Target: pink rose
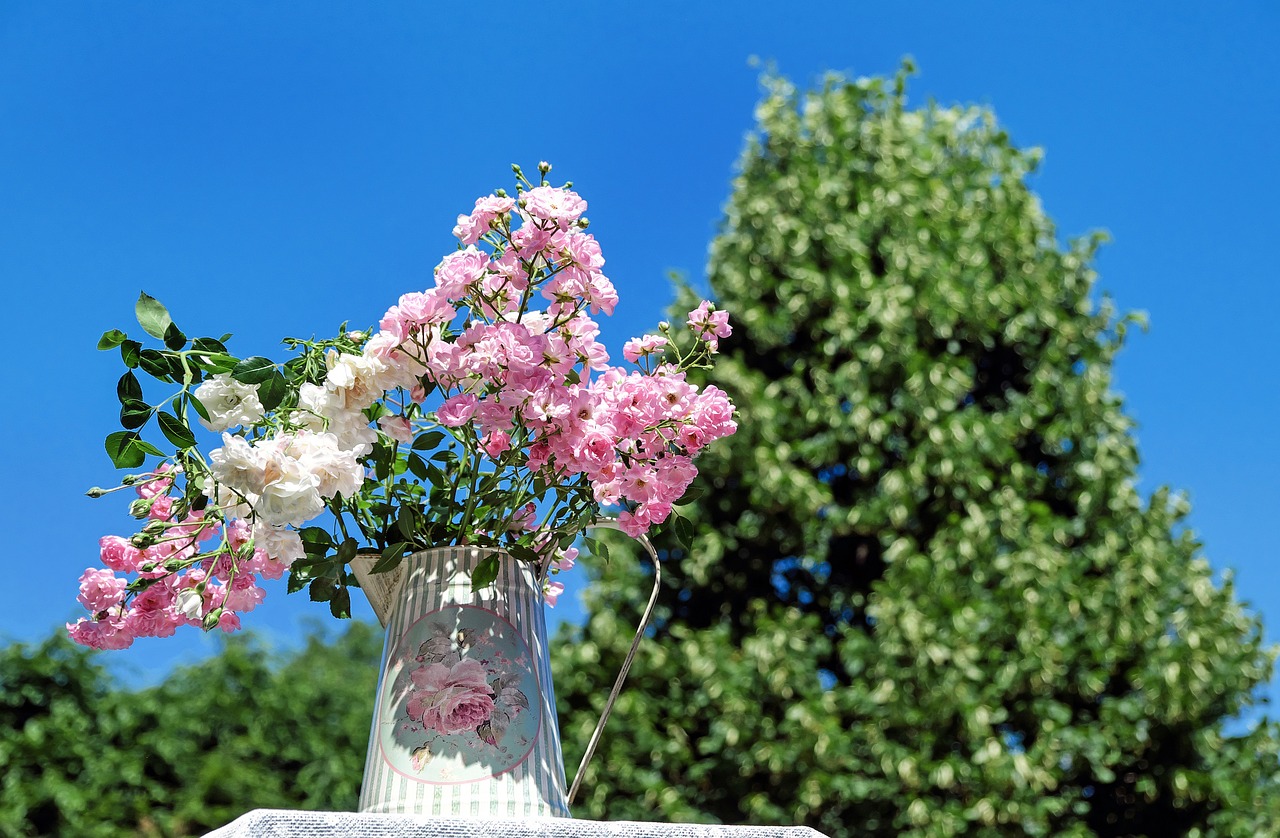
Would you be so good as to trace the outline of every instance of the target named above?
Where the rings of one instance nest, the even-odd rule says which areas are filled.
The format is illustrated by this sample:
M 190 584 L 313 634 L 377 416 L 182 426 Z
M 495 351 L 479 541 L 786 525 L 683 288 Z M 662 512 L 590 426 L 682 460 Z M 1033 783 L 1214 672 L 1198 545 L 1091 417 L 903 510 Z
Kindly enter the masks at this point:
M 437 287 L 447 300 L 461 297 L 465 294 L 467 287 L 481 279 L 486 271 L 489 257 L 474 247 L 469 247 L 464 250 L 448 254 L 436 268 L 435 273 Z
M 422 722 L 425 727 L 447 734 L 472 729 L 489 719 L 494 709 L 493 694 L 486 680 L 486 671 L 477 661 L 465 659 L 450 667 L 437 663 L 415 669 L 411 675 L 414 686 L 407 710 L 410 718 Z
M 476 396 L 464 393 L 447 398 L 437 411 L 437 421 L 442 425 L 448 427 L 459 427 L 469 422 L 478 405 L 478 400 Z
M 453 233 L 464 244 L 470 245 L 474 243 L 491 228 L 493 222 L 497 217 L 510 211 L 515 206 L 515 201 L 508 197 L 491 195 L 476 200 L 475 207 L 470 215 L 459 215 Z
M 704 300 L 695 310 L 689 312 L 688 324 L 698 338 L 706 342 L 709 349 L 713 354 L 718 348 L 718 338 L 727 337 L 732 334 L 732 329 L 728 322 L 729 314 L 724 311 L 716 311 L 709 301 Z
M 154 479 L 140 483 L 136 486 L 135 490 L 139 497 L 148 499 L 167 494 L 172 486 L 174 481 L 171 472 L 175 471 L 174 467 L 167 462 L 161 464 L 156 470 Z
M 511 448 L 511 442 L 509 434 L 498 431 L 494 431 L 484 436 L 481 441 L 481 445 L 490 458 L 496 459 L 503 453 Z
M 152 498 L 152 504 L 148 513 L 148 517 L 153 520 L 167 521 L 172 517 L 174 501 L 172 497 L 165 495 L 158 495 Z
M 142 553 L 139 549 L 133 547 L 127 539 L 117 536 L 104 536 L 99 541 L 101 561 L 108 567 L 115 571 L 130 572 L 136 570 L 144 561 Z
M 134 634 L 129 631 L 124 618 L 118 612 L 118 608 L 102 621 L 81 619 L 74 624 L 68 623 L 66 627 L 72 640 L 78 644 L 89 648 L 105 650 L 118 650 L 127 648 L 132 645 Z
M 567 229 L 570 223 L 577 220 L 587 208 L 587 203 L 572 191 L 548 186 L 538 186 L 524 193 L 520 202 L 527 215 L 536 220 L 553 222 L 561 229 Z
M 387 436 L 402 444 L 411 444 L 414 437 L 412 426 L 408 419 L 402 416 L 385 416 L 378 419 L 378 425 Z
M 102 612 L 121 603 L 127 584 L 126 580 L 115 576 L 110 569 L 87 569 L 80 578 L 78 601 L 92 612 Z
M 555 571 L 559 572 L 569 570 L 574 567 L 576 560 L 579 555 L 579 551 L 575 548 L 570 547 L 558 552 L 556 557 L 551 563 L 551 568 Z

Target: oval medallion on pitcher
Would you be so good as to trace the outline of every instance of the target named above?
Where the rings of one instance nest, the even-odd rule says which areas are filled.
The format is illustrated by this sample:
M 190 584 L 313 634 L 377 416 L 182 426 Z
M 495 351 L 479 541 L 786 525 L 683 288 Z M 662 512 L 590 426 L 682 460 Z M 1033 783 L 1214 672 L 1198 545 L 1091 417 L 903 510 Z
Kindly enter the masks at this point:
M 408 628 L 394 652 L 381 696 L 379 741 L 384 759 L 395 772 L 418 782 L 441 784 L 473 783 L 496 777 L 523 763 L 532 752 L 539 732 L 541 699 L 532 652 L 517 630 L 504 618 L 486 609 L 469 605 L 449 605 L 421 617 Z

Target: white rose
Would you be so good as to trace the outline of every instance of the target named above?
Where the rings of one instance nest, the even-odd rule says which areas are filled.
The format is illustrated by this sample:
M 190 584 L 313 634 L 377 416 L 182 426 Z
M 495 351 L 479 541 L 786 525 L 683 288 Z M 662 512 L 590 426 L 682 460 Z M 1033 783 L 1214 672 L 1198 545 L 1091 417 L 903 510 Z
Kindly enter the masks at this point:
M 266 459 L 262 451 L 241 437 L 224 432 L 222 435 L 223 447 L 209 452 L 210 470 L 215 480 L 243 495 L 260 494 L 264 485 L 264 474 Z
M 303 543 L 298 533 L 294 530 L 270 525 L 260 520 L 255 522 L 253 530 L 254 546 L 265 551 L 271 559 L 287 566 L 304 555 Z
M 337 441 L 338 448 L 350 452 L 356 457 L 366 456 L 372 452 L 373 446 L 378 441 L 378 433 L 370 424 L 366 416 L 359 412 L 342 412 L 330 417 L 328 431 Z
M 256 387 L 238 382 L 225 373 L 209 378 L 197 388 L 194 394 L 210 415 L 208 422 L 202 417 L 198 420 L 211 431 L 224 431 L 235 426 L 251 424 L 263 419 L 264 411 L 258 396 Z
M 417 357 L 401 348 L 394 335 L 387 332 L 379 332 L 364 346 L 363 355 L 382 367 L 382 371 L 377 375 L 377 386 L 384 392 L 399 388 L 410 389 L 415 386 L 426 368 Z
M 263 486 L 254 508 L 258 517 L 270 524 L 300 526 L 323 511 L 325 503 L 319 492 L 320 479 L 308 470 L 299 460 L 287 453 L 287 449 L 295 440 L 291 437 L 281 437 L 272 444 L 267 453 L 263 470 Z
M 204 603 L 202 595 L 191 588 L 186 588 L 178 592 L 177 599 L 177 610 L 189 619 L 195 620 L 201 618 Z
M 408 419 L 403 416 L 394 415 L 381 417 L 376 423 L 388 437 L 402 444 L 411 444 L 414 438 L 413 428 Z
M 326 430 L 326 417 L 338 411 L 337 398 L 323 387 L 309 383 L 303 383 L 299 389 L 298 409 L 290 414 L 290 420 L 294 423 L 318 432 Z
M 291 421 L 318 433 L 329 433 L 336 438 L 339 448 L 353 453 L 356 458 L 371 453 L 378 436 L 361 409 L 351 410 L 344 408 L 339 391 L 310 384 L 303 384 L 299 391 L 299 409 L 291 414 Z
M 252 517 L 254 505 L 259 498 L 255 493 L 247 492 L 238 492 L 232 489 L 225 484 L 209 481 L 204 488 L 204 493 L 217 508 L 221 510 L 228 519 L 239 518 L 248 519 Z
M 331 498 L 338 494 L 349 498 L 358 491 L 365 479 L 364 470 L 353 451 L 342 448 L 337 437 L 331 433 L 304 433 L 298 435 L 289 450 L 290 454 L 298 459 L 305 469 L 316 476 L 319 481 L 318 490 L 323 498 Z
M 326 355 L 327 374 L 324 387 L 336 396 L 340 407 L 348 411 L 359 411 L 368 407 L 384 395 L 385 390 L 381 380 L 388 370 L 388 365 L 376 357 L 343 353 L 330 350 Z

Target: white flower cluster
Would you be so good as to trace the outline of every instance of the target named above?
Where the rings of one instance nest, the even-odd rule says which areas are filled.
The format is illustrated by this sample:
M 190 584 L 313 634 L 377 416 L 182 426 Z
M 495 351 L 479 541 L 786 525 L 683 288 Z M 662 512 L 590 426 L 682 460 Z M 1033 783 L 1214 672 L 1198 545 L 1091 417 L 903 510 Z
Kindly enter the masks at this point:
M 209 453 L 210 471 L 214 481 L 204 491 L 230 517 L 254 521 L 254 542 L 276 560 L 288 563 L 302 554 L 301 542 L 294 530 L 322 513 L 328 500 L 338 495 L 349 497 L 358 492 L 366 477 L 359 458 L 370 453 L 379 435 L 362 411 L 384 396 L 387 390 L 412 384 L 412 373 L 370 354 L 371 344 L 362 355 L 329 352 L 326 358 L 328 369 L 323 386 L 305 383 L 299 388 L 299 407 L 289 415 L 290 424 L 301 429 L 252 440 L 227 432 L 232 427 L 254 423 L 264 416 L 254 388 L 222 375 L 210 379 L 195 392 L 211 416 L 205 426 L 222 431 L 223 446 Z

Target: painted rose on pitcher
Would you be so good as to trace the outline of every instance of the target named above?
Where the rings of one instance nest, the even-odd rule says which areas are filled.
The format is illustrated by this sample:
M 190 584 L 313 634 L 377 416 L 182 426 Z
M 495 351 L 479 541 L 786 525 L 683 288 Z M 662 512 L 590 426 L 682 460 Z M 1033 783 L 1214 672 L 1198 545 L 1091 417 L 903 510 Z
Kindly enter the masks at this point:
M 411 673 L 413 688 L 407 709 L 410 718 L 423 724 L 426 728 L 447 734 L 476 728 L 490 719 L 494 709 L 493 693 L 487 681 L 487 670 L 475 660 L 464 659 L 451 666 L 436 662 L 416 669 Z
M 380 693 L 378 738 L 384 760 L 394 771 L 417 782 L 444 783 L 474 782 L 497 776 L 523 763 L 533 750 L 542 722 L 538 709 L 543 698 L 535 670 L 533 652 L 519 630 L 500 615 L 479 606 L 449 604 L 418 619 L 407 628 L 387 662 L 388 681 Z

